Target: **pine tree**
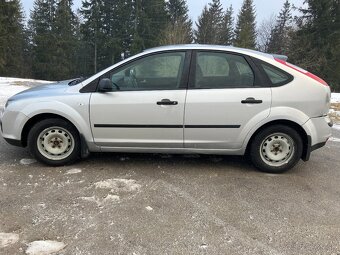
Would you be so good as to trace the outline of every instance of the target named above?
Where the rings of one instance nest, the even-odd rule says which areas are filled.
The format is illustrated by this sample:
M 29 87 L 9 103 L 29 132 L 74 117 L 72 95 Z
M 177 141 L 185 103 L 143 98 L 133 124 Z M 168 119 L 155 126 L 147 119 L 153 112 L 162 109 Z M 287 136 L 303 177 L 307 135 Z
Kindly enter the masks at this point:
M 291 25 L 292 25 L 293 18 L 291 12 L 292 7 L 288 0 L 286 0 L 282 9 L 277 19 L 276 24 L 274 28 L 271 32 L 270 41 L 269 39 L 268 47 L 268 51 L 271 53 L 282 54 L 286 54 L 289 43 L 290 37 L 289 39 L 289 34 L 292 29 Z
M 221 26 L 220 37 L 220 41 L 219 43 L 223 45 L 232 45 L 234 37 L 234 28 L 233 9 L 231 5 L 226 11 L 223 18 L 223 22 Z
M 166 9 L 168 16 L 169 21 L 166 28 L 163 33 L 163 37 L 161 40 L 161 44 L 167 45 L 168 44 L 183 44 L 192 43 L 193 40 L 192 23 L 188 15 L 188 7 L 185 0 L 169 0 L 166 5 Z
M 23 22 L 23 16 L 21 4 L 19 0 L 8 1 L 4 0 L 0 0 L 0 75 L 9 76 L 22 76 L 26 75 L 28 71 L 25 62 L 24 56 L 25 42 L 25 34 Z
M 256 45 L 256 24 L 255 17 L 256 19 L 255 10 L 253 4 L 253 0 L 244 0 L 240 13 L 239 13 L 235 31 L 235 38 L 234 45 L 238 47 L 246 48 L 255 49 Z

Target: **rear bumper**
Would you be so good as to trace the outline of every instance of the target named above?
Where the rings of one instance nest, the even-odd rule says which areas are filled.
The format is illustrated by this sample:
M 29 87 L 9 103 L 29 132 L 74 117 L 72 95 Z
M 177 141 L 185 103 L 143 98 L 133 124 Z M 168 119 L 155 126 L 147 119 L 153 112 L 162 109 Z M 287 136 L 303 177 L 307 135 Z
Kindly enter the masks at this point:
M 312 118 L 306 122 L 303 126 L 307 133 L 307 144 L 305 144 L 305 147 L 304 152 L 302 158 L 304 161 L 308 161 L 310 158 L 311 152 L 318 149 L 323 147 L 331 136 L 331 128 L 333 125 L 332 121 L 326 116 L 322 116 L 324 117 Z
M 312 137 L 308 136 L 307 146 L 306 144 L 304 152 L 302 156 L 302 160 L 307 161 L 310 159 L 311 152 L 313 152 L 313 151 L 323 147 L 326 145 L 327 141 L 323 142 L 313 145 L 311 145 L 311 138 Z

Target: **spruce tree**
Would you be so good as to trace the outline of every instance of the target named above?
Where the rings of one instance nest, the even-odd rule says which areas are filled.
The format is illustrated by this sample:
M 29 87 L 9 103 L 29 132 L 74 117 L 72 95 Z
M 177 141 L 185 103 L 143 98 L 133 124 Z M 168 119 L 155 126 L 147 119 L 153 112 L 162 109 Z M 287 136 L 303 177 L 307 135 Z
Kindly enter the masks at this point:
M 82 36 L 82 45 L 83 59 L 85 63 L 85 67 L 84 72 L 89 74 L 97 72 L 98 66 L 98 49 L 99 49 L 98 45 L 100 42 L 100 30 L 102 26 L 101 11 L 100 7 L 102 4 L 102 0 L 86 0 L 82 2 L 82 6 L 80 10 L 83 19 L 83 23 L 81 25 L 80 29 Z
M 192 43 L 193 39 L 192 22 L 188 15 L 188 7 L 185 0 L 169 0 L 166 5 L 166 9 L 168 16 L 168 23 L 163 33 L 163 37 L 161 40 L 161 44 L 183 44 Z
M 224 15 L 223 20 L 221 27 L 220 36 L 220 41 L 219 43 L 223 45 L 232 45 L 234 37 L 234 28 L 233 9 L 231 5 L 226 11 Z
M 233 28 L 233 10 L 231 5 L 224 13 L 220 0 L 213 0 L 209 4 L 209 9 L 206 5 L 201 14 L 196 25 L 197 29 L 195 32 L 195 41 L 198 43 L 212 44 L 231 45 L 233 40 L 234 35 Z
M 135 27 L 133 35 L 133 39 L 131 49 L 131 53 L 137 53 L 142 51 L 142 50 L 160 45 L 163 33 L 166 26 L 167 16 L 165 2 L 164 0 L 135 0 L 134 5 L 134 11 L 133 15 L 135 19 L 134 21 Z
M 199 17 L 197 23 L 196 21 L 196 26 L 197 28 L 194 33 L 195 35 L 195 41 L 196 43 L 205 44 L 210 44 L 212 43 L 215 36 L 212 25 L 212 19 L 211 14 L 207 6 L 205 6 L 203 10 L 201 15 Z
M 29 28 L 31 36 L 32 44 L 32 52 L 33 56 L 32 67 L 33 77 L 41 79 L 53 79 L 57 71 L 53 66 L 55 62 L 56 40 L 55 36 L 53 32 L 53 25 L 55 14 L 56 4 L 54 0 L 35 0 L 33 9 L 31 13 L 29 24 Z
M 8 1 L 4 0 L 0 0 L 0 75 L 7 76 L 23 76 L 27 74 L 28 70 L 24 57 L 25 43 L 25 34 L 23 22 L 23 16 L 21 4 L 19 0 Z
M 238 16 L 235 32 L 235 36 L 234 45 L 238 47 L 246 48 L 255 49 L 256 45 L 256 24 L 255 17 L 256 19 L 255 10 L 253 4 L 253 0 L 244 0 L 242 7 Z
M 211 23 L 212 33 L 211 44 L 221 44 L 222 38 L 221 40 L 223 21 L 224 17 L 222 3 L 221 5 L 220 0 L 212 0 L 211 4 L 210 2 L 209 5 L 209 11 L 211 18 Z
M 289 53 L 290 61 L 314 73 L 323 78 L 335 89 L 339 90 L 340 78 L 339 66 L 340 48 L 340 5 L 339 0 L 307 0 L 308 7 L 300 9 L 302 15 L 298 21 L 298 29 L 293 35 L 291 45 L 289 49 Z
M 56 71 L 51 78 L 56 80 L 72 78 L 76 73 L 76 63 L 77 57 L 76 53 L 78 45 L 77 36 L 77 24 L 78 20 L 72 10 L 72 0 L 59 0 L 56 7 L 55 18 L 53 23 L 52 32 L 56 41 L 55 44 L 55 49 L 53 62 L 53 66 Z
M 286 0 L 282 9 L 277 19 L 276 24 L 274 28 L 271 32 L 270 41 L 269 39 L 268 48 L 268 52 L 272 53 L 281 54 L 286 54 L 289 43 L 290 37 L 289 39 L 289 34 L 292 29 L 291 25 L 292 25 L 293 18 L 291 12 L 292 7 L 288 0 Z

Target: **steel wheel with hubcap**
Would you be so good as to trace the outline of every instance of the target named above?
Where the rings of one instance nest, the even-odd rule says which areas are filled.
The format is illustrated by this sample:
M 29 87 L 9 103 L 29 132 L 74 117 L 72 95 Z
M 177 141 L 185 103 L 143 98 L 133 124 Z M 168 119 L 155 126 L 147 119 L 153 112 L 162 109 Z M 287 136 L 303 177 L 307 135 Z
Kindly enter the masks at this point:
M 48 119 L 42 121 L 35 124 L 29 133 L 28 140 L 28 146 L 32 154 L 40 161 L 47 164 L 57 166 L 63 165 L 71 163 L 76 160 L 79 156 L 80 150 L 80 141 L 78 132 L 74 126 L 66 120 L 60 119 Z
M 256 167 L 262 171 L 273 173 L 281 173 L 293 167 L 298 162 L 301 157 L 303 148 L 302 145 L 302 140 L 300 134 L 296 130 L 291 127 L 282 125 L 274 125 L 262 130 L 254 137 L 250 146 L 250 156 L 253 163 Z
M 294 154 L 294 141 L 289 135 L 281 133 L 274 133 L 276 134 L 269 135 L 262 143 L 260 148 L 260 152 L 262 159 L 262 160 L 266 161 L 268 165 L 275 166 L 281 166 L 285 164 L 287 164 Z
M 37 144 L 39 152 L 49 159 L 54 160 L 61 160 L 67 158 L 72 152 L 74 148 L 74 139 L 72 135 L 66 130 L 60 127 L 52 127 L 44 130 L 40 133 L 37 139 Z

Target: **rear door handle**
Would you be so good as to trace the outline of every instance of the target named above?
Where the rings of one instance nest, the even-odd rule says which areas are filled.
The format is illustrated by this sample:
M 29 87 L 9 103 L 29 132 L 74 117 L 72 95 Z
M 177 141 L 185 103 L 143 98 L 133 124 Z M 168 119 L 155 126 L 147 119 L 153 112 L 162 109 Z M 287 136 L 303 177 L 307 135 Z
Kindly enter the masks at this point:
M 264 102 L 262 100 L 258 100 L 254 99 L 256 98 L 250 97 L 246 99 L 241 101 L 242 104 L 260 104 Z
M 162 99 L 162 100 L 157 102 L 157 105 L 178 105 L 178 102 L 176 101 L 172 101 L 168 99 Z

